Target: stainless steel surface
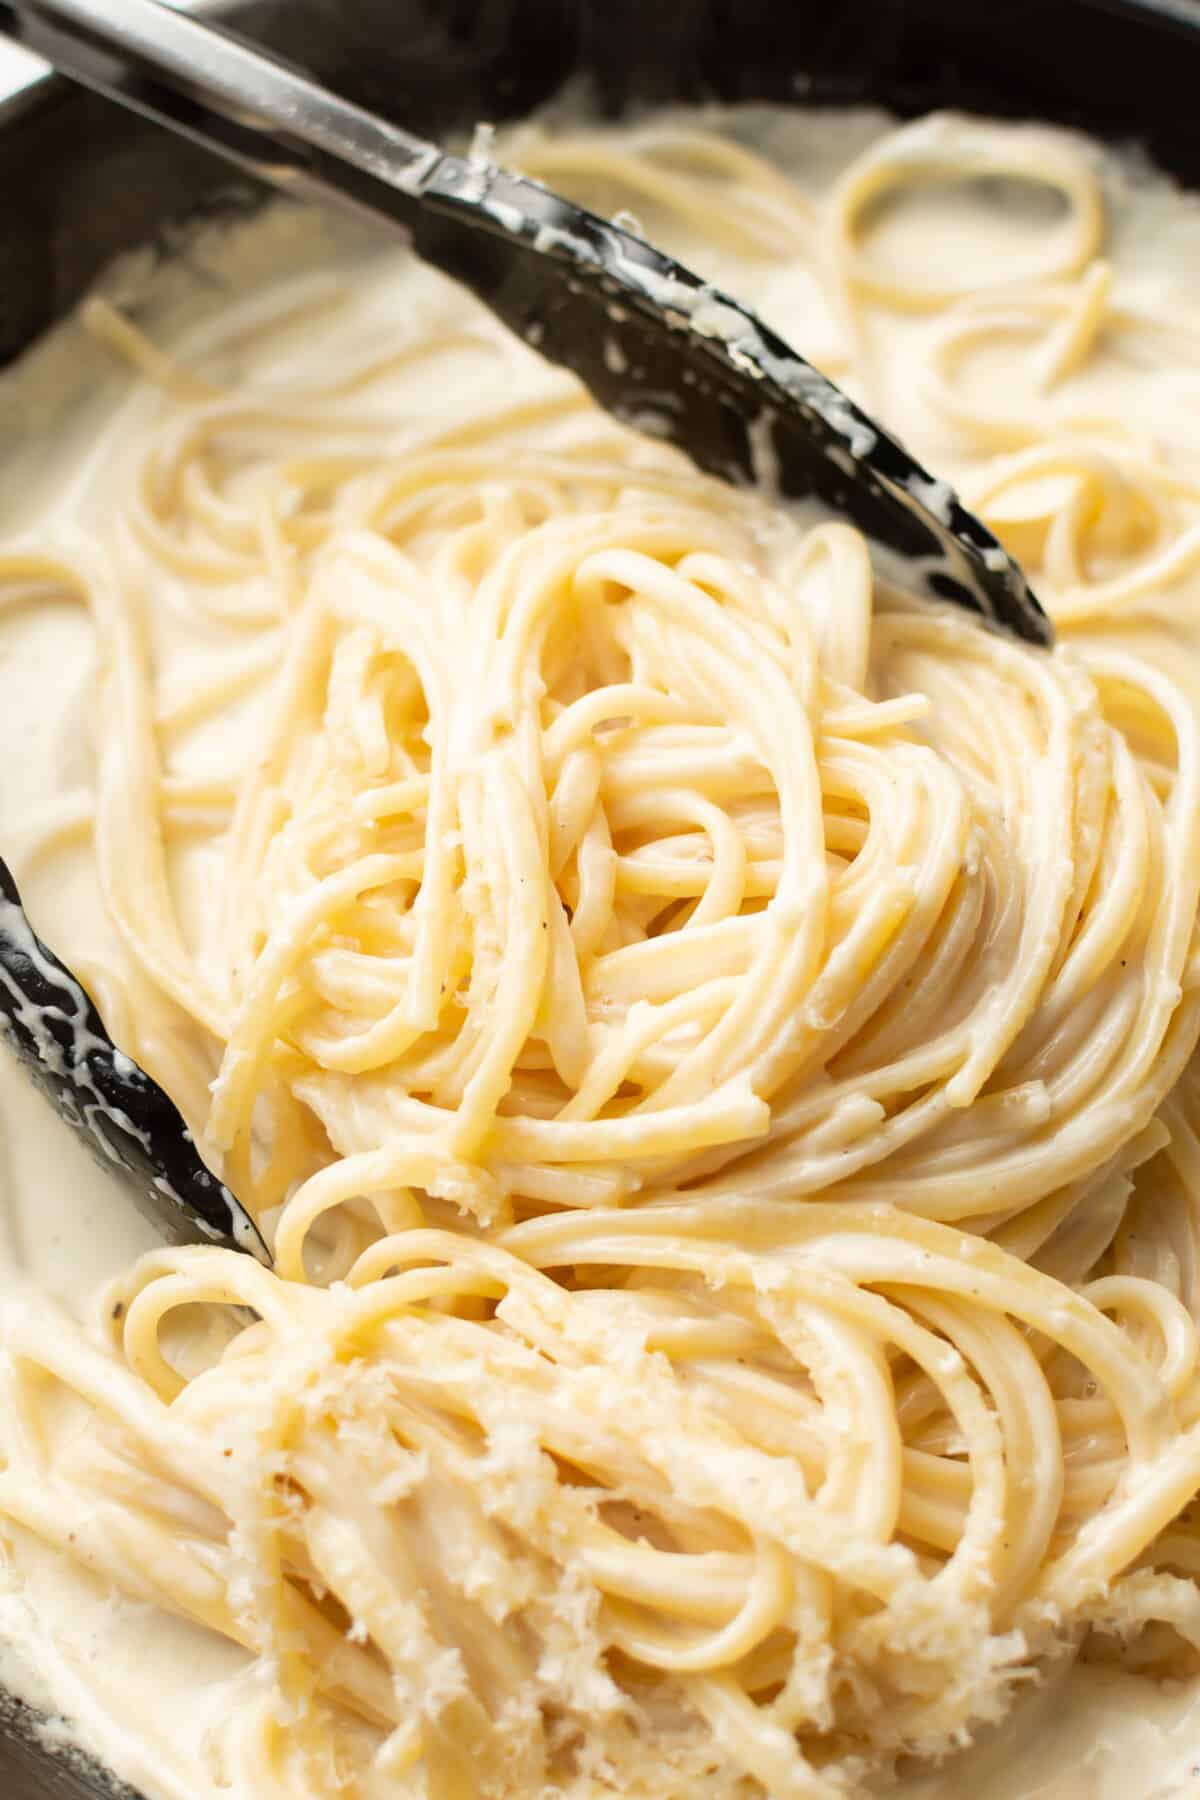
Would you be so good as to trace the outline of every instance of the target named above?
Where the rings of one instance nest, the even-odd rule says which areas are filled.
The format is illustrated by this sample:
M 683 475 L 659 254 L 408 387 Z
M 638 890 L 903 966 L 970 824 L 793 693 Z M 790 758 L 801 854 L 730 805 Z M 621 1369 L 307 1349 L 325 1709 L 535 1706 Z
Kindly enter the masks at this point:
M 339 165 L 347 164 L 411 202 L 441 154 L 438 149 L 383 119 L 344 100 L 297 71 L 197 18 L 152 0 L 6 0 L 0 7 L 0 24 L 64 75 L 188 136 L 273 185 L 327 199 L 338 192 Z M 400 204 L 400 222 L 411 224 L 411 204 Z

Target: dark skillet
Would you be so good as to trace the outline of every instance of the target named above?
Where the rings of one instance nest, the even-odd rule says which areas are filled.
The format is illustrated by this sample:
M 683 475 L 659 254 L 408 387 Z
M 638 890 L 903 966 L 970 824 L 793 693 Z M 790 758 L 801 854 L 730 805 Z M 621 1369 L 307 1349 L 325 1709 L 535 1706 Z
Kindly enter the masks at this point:
M 843 0 L 835 6 L 799 0 L 542 0 L 249 0 L 228 10 L 240 28 L 311 69 L 348 97 L 434 138 L 527 112 L 573 74 L 587 72 L 604 109 L 684 99 L 877 102 L 909 115 L 938 105 L 1077 123 L 1107 138 L 1142 142 L 1180 179 L 1200 184 L 1200 7 L 1187 0 L 1008 0 L 992 7 L 953 0 Z M 169 224 L 197 212 L 256 205 L 260 193 L 250 182 L 234 187 L 212 156 L 46 78 L 0 104 L 0 158 L 4 259 L 0 290 L 0 362 L 18 353 L 74 303 L 101 268 L 123 249 L 170 241 Z M 67 1758 L 42 1746 L 35 1714 L 0 1695 L 0 1800 L 130 1800 L 130 1793 L 84 1758 Z M 156 1113 L 150 1143 L 179 1144 L 175 1120 Z M 208 1207 L 226 1200 L 210 1175 L 189 1192 Z M 101 1092 L 110 1072 L 102 1059 L 87 1074 Z

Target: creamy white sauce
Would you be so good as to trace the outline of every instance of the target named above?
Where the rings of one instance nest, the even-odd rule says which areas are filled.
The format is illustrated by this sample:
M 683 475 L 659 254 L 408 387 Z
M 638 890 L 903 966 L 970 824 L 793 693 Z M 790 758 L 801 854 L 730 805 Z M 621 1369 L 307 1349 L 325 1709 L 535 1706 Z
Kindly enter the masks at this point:
M 69 1718 L 71 1734 L 154 1800 L 224 1794 L 205 1752 L 211 1731 L 251 1679 L 247 1657 L 214 1637 L 112 1594 L 18 1529 L 5 1526 L 0 1575 L 0 1679 L 51 1713 Z M 1200 1691 L 1188 1685 L 1156 1685 L 1107 1666 L 1083 1666 L 1049 1675 L 1000 1728 L 943 1770 L 901 1781 L 909 1800 L 1157 1800 L 1200 1793 Z M 97 1288 L 155 1241 L 118 1182 L 96 1167 L 8 1058 L 0 1061 L 0 1307 L 60 1305 L 83 1317 Z M 91 636 L 83 614 L 65 604 L 0 617 L 0 844 L 7 848 L 87 780 Z M 123 375 L 71 325 L 0 393 L 0 424 L 39 419 L 38 440 L 0 471 L 0 532 L 65 521 L 83 534 L 105 504 L 105 470 L 120 440 Z M 266 272 L 286 267 L 311 290 L 312 268 L 358 256 L 362 241 L 350 226 L 331 245 L 320 224 L 278 213 L 259 224 L 205 240 L 190 263 L 150 282 L 136 264 L 118 282 L 118 291 L 151 292 L 150 321 L 185 325 L 213 309 L 212 274 L 234 295 L 250 291 Z M 1047 218 L 1044 195 L 997 205 L 938 190 L 884 212 L 872 230 L 872 255 L 902 272 L 918 247 L 927 267 L 1017 265 Z M 714 282 L 747 298 L 812 360 L 837 362 L 845 346 L 842 326 L 805 272 L 748 264 L 676 232 L 671 247 Z M 1112 247 L 1128 292 L 1149 302 L 1179 292 L 1180 271 L 1200 269 L 1200 207 L 1163 187 L 1147 186 L 1116 214 Z M 863 114 L 816 121 L 747 115 L 737 129 L 775 152 L 814 192 L 879 129 L 878 116 Z M 940 471 L 965 472 L 953 442 L 930 442 L 928 413 L 906 375 L 906 348 L 930 328 L 921 316 L 894 315 L 884 359 L 871 345 L 871 404 Z M 71 960 L 102 953 L 110 945 L 94 873 L 81 851 L 66 878 L 27 887 L 39 929 Z M 373 267 L 351 319 L 352 332 L 384 331 L 401 306 L 446 304 L 446 289 L 389 255 Z M 1200 434 L 1193 425 L 1200 375 L 1190 371 L 1161 382 L 1161 432 L 1200 468 Z M 305 360 L 301 340 L 273 330 L 238 353 L 245 372 L 280 379 Z M 1105 361 L 1086 381 L 1094 407 L 1121 412 L 1129 374 Z M 1008 383 L 1004 358 L 971 366 L 980 393 L 993 395 Z M 470 398 L 469 356 L 446 385 L 457 407 Z M 205 870 L 199 859 L 191 872 L 184 906 L 205 904 Z M 248 706 L 238 728 L 249 755 L 255 742 L 256 713 Z M 167 594 L 158 629 L 183 634 Z M 658 234 L 653 206 L 638 203 L 645 235 Z M 191 751 L 198 770 L 212 750 L 200 733 Z M 1147 640 L 1149 652 L 1167 658 L 1170 650 Z

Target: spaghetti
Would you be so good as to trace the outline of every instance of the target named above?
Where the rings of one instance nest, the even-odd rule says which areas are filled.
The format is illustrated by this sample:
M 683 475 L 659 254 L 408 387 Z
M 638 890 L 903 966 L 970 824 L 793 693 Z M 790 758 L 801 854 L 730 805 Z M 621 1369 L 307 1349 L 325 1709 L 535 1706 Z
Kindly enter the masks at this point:
M 1002 1715 L 1032 1670 L 1106 1633 L 1156 1668 L 1200 1651 L 1200 1426 L 1197 1094 L 1200 745 L 1187 623 L 1200 541 L 1199 445 L 1165 446 L 1102 395 L 1114 340 L 1127 387 L 1195 353 L 1200 327 L 1123 295 L 1095 157 L 1060 134 L 942 119 L 882 135 L 815 199 L 734 139 L 666 120 L 623 134 L 519 135 L 512 154 L 549 182 L 654 210 L 655 235 L 697 228 L 759 279 L 796 265 L 822 299 L 829 365 L 869 398 L 902 315 L 922 405 L 956 451 L 968 498 L 1026 560 L 1063 640 L 1045 656 L 875 580 L 859 534 L 720 486 L 614 424 L 428 274 L 406 269 L 412 319 L 373 357 L 314 304 L 221 323 L 170 359 L 103 299 L 90 303 L 89 327 L 142 373 L 118 440 L 134 445 L 115 515 L 92 542 L 15 542 L 0 563 L 13 600 L 68 595 L 89 609 L 102 673 L 95 782 L 29 839 L 31 867 L 90 841 L 114 940 L 83 969 L 118 1038 L 171 1092 L 275 1245 L 275 1271 L 211 1247 L 153 1253 L 102 1299 L 107 1346 L 33 1315 L 11 1328 L 0 1511 L 131 1593 L 223 1633 L 253 1654 L 257 1685 L 212 1751 L 217 1774 L 242 1795 L 826 1797 L 867 1792 L 902 1758 L 938 1758 Z M 1061 212 L 1004 280 L 897 271 L 869 245 L 881 199 L 977 180 L 1041 184 Z M 229 371 L 287 330 L 306 335 L 307 385 L 282 361 L 249 387 Z M 186 756 L 250 706 L 253 754 L 233 767 Z M 1000 355 L 1011 412 L 980 402 L 969 365 Z M 203 853 L 205 905 L 180 902 L 181 868 Z M 1142 641 L 1167 619 L 1184 649 Z

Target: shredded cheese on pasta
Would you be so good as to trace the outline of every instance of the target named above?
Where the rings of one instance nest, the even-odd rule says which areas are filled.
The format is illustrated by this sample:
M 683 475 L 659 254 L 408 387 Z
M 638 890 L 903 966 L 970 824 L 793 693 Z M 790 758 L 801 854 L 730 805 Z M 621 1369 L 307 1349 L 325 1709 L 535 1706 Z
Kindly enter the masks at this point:
M 874 580 L 861 536 L 703 479 L 671 452 L 631 437 L 446 289 L 415 323 L 312 381 L 230 382 L 236 320 L 176 361 L 100 299 L 89 326 L 142 373 L 135 451 L 110 525 L 87 542 L 10 544 L 0 574 L 13 598 L 71 595 L 90 611 L 102 670 L 95 789 L 30 841 L 34 864 L 87 837 L 119 946 L 86 974 L 121 1043 L 168 1087 L 274 1243 L 275 1271 L 211 1247 L 151 1254 L 102 1299 L 107 1346 L 32 1316 L 11 1332 L 0 1511 L 115 1583 L 245 1645 L 261 1679 L 212 1754 L 238 1795 L 811 1799 L 865 1793 L 902 1757 L 939 1758 L 1006 1710 L 1031 1669 L 1100 1632 L 1200 1651 L 1199 1127 L 1200 742 L 1193 679 L 1200 466 L 1074 390 L 1114 339 L 1163 369 L 1197 348 L 1200 323 L 1155 317 L 1123 296 L 1095 157 L 1063 135 L 941 118 L 883 135 L 815 199 L 745 146 L 689 124 L 516 140 L 530 173 L 660 214 L 760 269 L 803 266 L 826 304 L 827 365 L 869 400 L 893 313 L 926 320 L 912 380 L 966 467 L 965 494 L 1026 561 L 1062 639 L 1043 655 Z M 979 177 L 1042 184 L 1062 197 L 1038 254 L 996 284 L 970 266 L 904 278 L 871 256 L 869 223 L 883 196 Z M 253 758 L 214 773 L 185 772 L 174 746 L 252 697 L 260 707 Z M 459 352 L 488 377 L 397 410 L 388 381 Z M 211 668 L 170 668 L 152 617 L 162 595 L 222 652 Z M 175 864 L 199 837 L 221 869 L 201 918 L 180 912 Z M 1012 358 L 1011 412 L 987 410 L 962 372 L 998 349 Z M 1151 619 L 1176 631 L 1178 666 L 1116 627 Z M 198 1307 L 214 1330 L 187 1348 Z

